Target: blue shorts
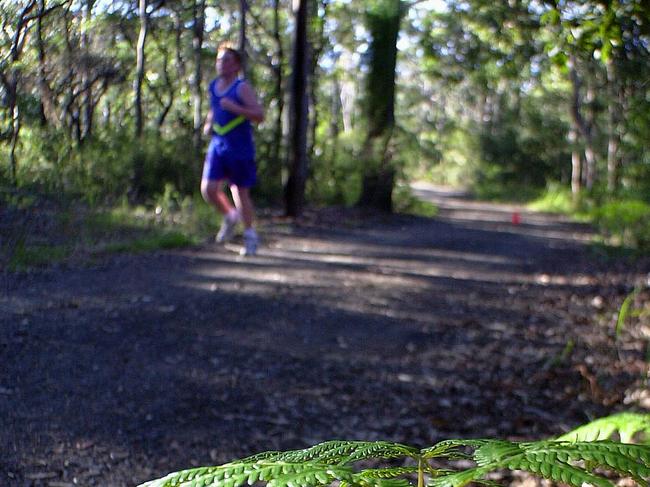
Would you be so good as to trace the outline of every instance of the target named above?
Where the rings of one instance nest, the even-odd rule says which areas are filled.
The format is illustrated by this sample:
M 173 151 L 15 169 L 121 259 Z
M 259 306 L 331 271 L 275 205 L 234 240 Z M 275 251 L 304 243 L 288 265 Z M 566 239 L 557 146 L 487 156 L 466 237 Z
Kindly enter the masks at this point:
M 238 157 L 234 151 L 224 150 L 220 147 L 218 138 L 213 138 L 210 143 L 205 159 L 202 178 L 209 180 L 223 180 L 225 179 L 239 187 L 248 188 L 254 186 L 257 180 L 256 167 L 254 159 L 249 159 Z

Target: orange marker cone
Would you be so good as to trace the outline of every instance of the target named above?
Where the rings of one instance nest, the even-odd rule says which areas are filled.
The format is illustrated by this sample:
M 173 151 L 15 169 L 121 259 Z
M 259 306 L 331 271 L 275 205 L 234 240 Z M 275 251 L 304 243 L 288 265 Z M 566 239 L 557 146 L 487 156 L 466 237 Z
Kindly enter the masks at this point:
M 512 224 L 515 225 L 519 225 L 521 221 L 519 212 L 516 212 L 516 211 L 512 213 Z

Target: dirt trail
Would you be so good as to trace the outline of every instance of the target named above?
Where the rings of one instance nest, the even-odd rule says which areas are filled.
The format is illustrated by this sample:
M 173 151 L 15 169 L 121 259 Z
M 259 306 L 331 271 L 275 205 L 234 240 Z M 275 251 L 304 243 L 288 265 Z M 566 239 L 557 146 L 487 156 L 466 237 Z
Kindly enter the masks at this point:
M 57 487 L 79 485 L 130 486 L 179 468 L 218 463 L 261 450 L 295 448 L 332 438 L 387 439 L 425 446 L 446 438 L 476 436 L 536 438 L 555 434 L 595 416 L 634 406 L 648 407 L 642 339 L 632 333 L 614 347 L 611 330 L 616 310 L 633 286 L 647 279 L 648 263 L 603 262 L 587 247 L 588 229 L 551 216 L 522 211 L 518 208 L 472 201 L 459 194 L 421 185 L 417 194 L 441 205 L 438 218 L 365 216 L 346 210 L 320 210 L 297 224 L 267 218 L 263 223 L 264 244 L 258 257 L 244 259 L 211 243 L 191 250 L 113 257 L 92 268 L 69 268 L 6 276 L 0 304 L 0 485 Z M 520 212 L 521 223 L 512 225 L 512 212 Z

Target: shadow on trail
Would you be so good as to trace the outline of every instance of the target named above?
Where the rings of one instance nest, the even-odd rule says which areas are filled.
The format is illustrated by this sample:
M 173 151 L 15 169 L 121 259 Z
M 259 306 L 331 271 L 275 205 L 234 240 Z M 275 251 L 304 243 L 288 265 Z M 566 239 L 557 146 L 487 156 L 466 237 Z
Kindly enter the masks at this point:
M 41 479 L 89 485 L 132 485 L 175 469 L 221 462 L 262 450 L 296 448 L 332 438 L 385 439 L 427 446 L 445 438 L 479 436 L 533 438 L 555 434 L 605 410 L 571 362 L 560 360 L 569 340 L 576 341 L 576 358 L 585 356 L 579 337 L 592 331 L 593 300 L 603 289 L 579 242 L 469 226 L 449 220 L 405 217 L 390 223 L 356 229 L 327 226 L 268 228 L 260 255 L 246 260 L 210 244 L 196 250 L 117 258 L 97 269 L 72 269 L 39 276 L 17 277 L 1 309 L 0 349 L 3 365 L 0 380 L 1 475 L 17 486 Z M 620 381 L 630 380 L 622 370 Z

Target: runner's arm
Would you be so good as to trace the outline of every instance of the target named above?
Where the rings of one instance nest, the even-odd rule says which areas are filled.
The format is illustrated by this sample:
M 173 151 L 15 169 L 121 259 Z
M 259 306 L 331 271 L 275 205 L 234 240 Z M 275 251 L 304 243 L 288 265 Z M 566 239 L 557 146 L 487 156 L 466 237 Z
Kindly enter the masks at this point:
M 238 87 L 238 94 L 243 104 L 239 104 L 228 98 L 221 98 L 221 108 L 237 115 L 241 115 L 253 122 L 260 123 L 264 120 L 264 110 L 259 102 L 255 93 L 249 84 L 245 82 Z
M 213 113 L 212 109 L 210 109 L 206 117 L 203 128 L 203 131 L 206 136 L 211 134 L 212 132 L 213 118 Z

